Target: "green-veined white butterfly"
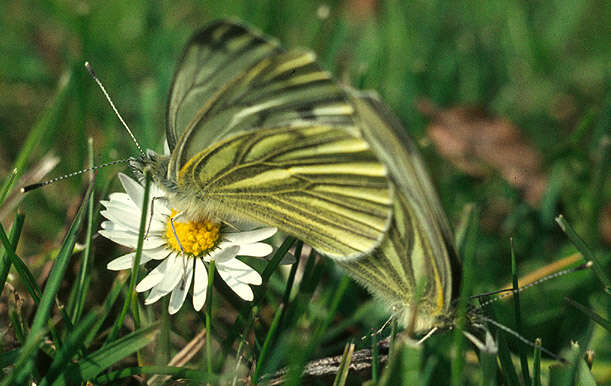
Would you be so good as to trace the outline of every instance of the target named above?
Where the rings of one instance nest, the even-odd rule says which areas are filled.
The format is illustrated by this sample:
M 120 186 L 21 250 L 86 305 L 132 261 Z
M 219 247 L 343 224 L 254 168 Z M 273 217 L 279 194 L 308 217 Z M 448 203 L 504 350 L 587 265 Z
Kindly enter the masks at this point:
M 151 168 L 153 179 L 169 192 L 171 205 L 194 219 L 209 218 L 225 221 L 241 220 L 273 226 L 306 242 L 323 254 L 341 260 L 360 256 L 369 252 L 380 243 L 389 225 L 392 211 L 392 193 L 385 165 L 379 161 L 354 124 L 354 110 L 345 93 L 315 62 L 314 53 L 299 50 L 283 51 L 275 41 L 234 22 L 218 20 L 195 34 L 187 45 L 174 77 L 168 102 L 166 134 L 171 153 L 169 157 L 148 153 L 134 162 L 136 169 Z
M 410 139 L 396 117 L 372 94 L 360 94 L 355 91 L 349 91 L 360 120 L 359 127 L 376 154 L 387 166 L 394 189 L 394 216 L 390 227 L 380 246 L 370 255 L 354 260 L 339 263 L 350 275 L 367 288 L 377 297 L 390 306 L 394 315 L 402 325 L 408 325 L 412 319 L 413 309 L 418 308 L 414 328 L 416 332 L 424 332 L 432 328 L 446 326 L 452 322 L 451 300 L 458 288 L 460 276 L 460 267 L 449 225 L 417 149 Z M 416 300 L 417 292 L 421 295 Z

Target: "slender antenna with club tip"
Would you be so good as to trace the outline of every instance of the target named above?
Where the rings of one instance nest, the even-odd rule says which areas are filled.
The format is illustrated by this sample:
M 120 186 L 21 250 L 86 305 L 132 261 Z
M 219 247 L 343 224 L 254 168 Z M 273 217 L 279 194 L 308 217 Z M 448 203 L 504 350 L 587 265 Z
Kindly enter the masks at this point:
M 128 162 L 134 160 L 134 158 L 130 158 L 107 162 L 100 165 L 69 173 L 65 175 L 51 179 L 46 181 L 25 186 L 20 191 L 24 193 L 74 176 L 105 167 Z M 87 70 L 100 89 L 116 115 L 128 133 L 143 157 L 147 157 L 145 153 L 132 132 L 119 112 L 114 104 L 105 88 L 93 70 L 89 62 L 87 60 L 84 64 Z
M 87 60 L 84 64 L 86 68 L 92 77 L 103 93 L 105 97 L 109 103 L 111 107 L 120 121 L 129 134 L 142 156 L 146 156 L 143 150 L 130 129 L 122 117 L 112 101 L 108 93 L 96 75 L 88 61 Z
M 481 303 L 479 308 L 482 308 L 492 303 L 513 295 L 515 293 L 520 293 L 543 282 L 568 274 L 582 270 L 592 268 L 592 261 L 588 261 L 576 267 L 563 270 L 543 277 L 533 282 L 520 287 L 516 289 L 504 289 L 476 295 L 469 297 L 472 299 L 474 299 L 492 295 L 499 294 L 499 295 L 493 298 L 488 300 Z
M 109 166 L 128 162 L 132 160 L 132 158 L 127 158 L 129 159 L 124 159 L 107 162 L 100 165 L 69 173 L 65 175 L 54 178 L 46 181 L 24 186 L 21 190 L 22 194 L 59 181 L 85 173 Z

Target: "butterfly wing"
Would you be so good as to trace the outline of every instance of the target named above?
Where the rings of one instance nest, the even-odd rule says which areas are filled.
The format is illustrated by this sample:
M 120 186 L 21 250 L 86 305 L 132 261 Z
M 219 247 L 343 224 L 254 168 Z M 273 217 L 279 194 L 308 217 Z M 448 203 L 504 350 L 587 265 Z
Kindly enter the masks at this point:
M 194 156 L 220 139 L 247 130 L 255 128 L 286 126 L 305 121 L 321 124 L 351 125 L 354 111 L 343 92 L 317 64 L 313 53 L 299 50 L 285 52 L 276 41 L 248 27 L 232 21 L 222 20 L 211 24 L 195 34 L 187 45 L 173 80 L 167 110 L 166 134 L 172 154 L 169 167 L 176 174 Z
M 392 306 L 403 324 L 409 324 L 415 303 L 419 303 L 415 330 L 426 330 L 439 323 L 440 318 L 449 314 L 452 297 L 453 285 L 458 286 L 459 267 L 449 225 L 417 149 L 397 120 L 375 96 L 350 91 L 360 120 L 359 125 L 365 138 L 381 161 L 388 167 L 390 178 L 395 186 L 394 195 L 394 216 L 390 228 L 380 246 L 369 256 L 341 264 L 350 274 L 375 294 Z
M 212 216 L 228 221 L 234 219 L 273 226 L 304 241 L 325 255 L 341 260 L 357 257 L 370 252 L 378 245 L 389 225 L 391 216 L 392 194 L 385 166 L 378 161 L 367 142 L 351 133 L 343 127 L 304 124 L 252 130 L 221 141 L 191 158 L 176 177 L 178 190 L 177 198 L 185 197 L 183 204 L 192 216 Z

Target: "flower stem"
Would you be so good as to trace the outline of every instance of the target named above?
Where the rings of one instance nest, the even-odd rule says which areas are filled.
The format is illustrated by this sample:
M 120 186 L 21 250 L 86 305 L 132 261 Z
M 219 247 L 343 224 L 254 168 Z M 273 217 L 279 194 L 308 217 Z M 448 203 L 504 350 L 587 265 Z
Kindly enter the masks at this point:
M 208 375 L 211 376 L 213 371 L 212 364 L 211 330 L 212 310 L 212 298 L 213 282 L 215 267 L 215 261 L 211 260 L 209 264 L 208 285 L 207 293 L 208 295 L 208 301 L 206 309 L 206 316 L 205 320 L 206 326 L 206 351 L 207 363 Z

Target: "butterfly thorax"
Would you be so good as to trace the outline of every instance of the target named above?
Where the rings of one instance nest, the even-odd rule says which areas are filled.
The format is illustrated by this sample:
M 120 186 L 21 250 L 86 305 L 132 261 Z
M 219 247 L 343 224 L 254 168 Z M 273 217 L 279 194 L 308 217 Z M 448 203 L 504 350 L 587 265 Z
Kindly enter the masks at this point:
M 216 222 L 223 222 L 223 220 L 233 223 L 234 219 L 229 218 L 221 219 L 212 211 L 213 207 L 207 204 L 207 200 L 203 199 L 198 191 L 193 189 L 188 189 L 188 185 L 178 183 L 176 179 L 168 174 L 171 156 L 161 155 L 149 149 L 144 156 L 130 159 L 130 165 L 133 173 L 137 176 L 141 183 L 143 183 L 145 169 L 150 171 L 153 183 L 158 187 L 165 191 L 168 205 L 175 210 L 181 213 L 182 216 L 193 221 L 212 220 Z

